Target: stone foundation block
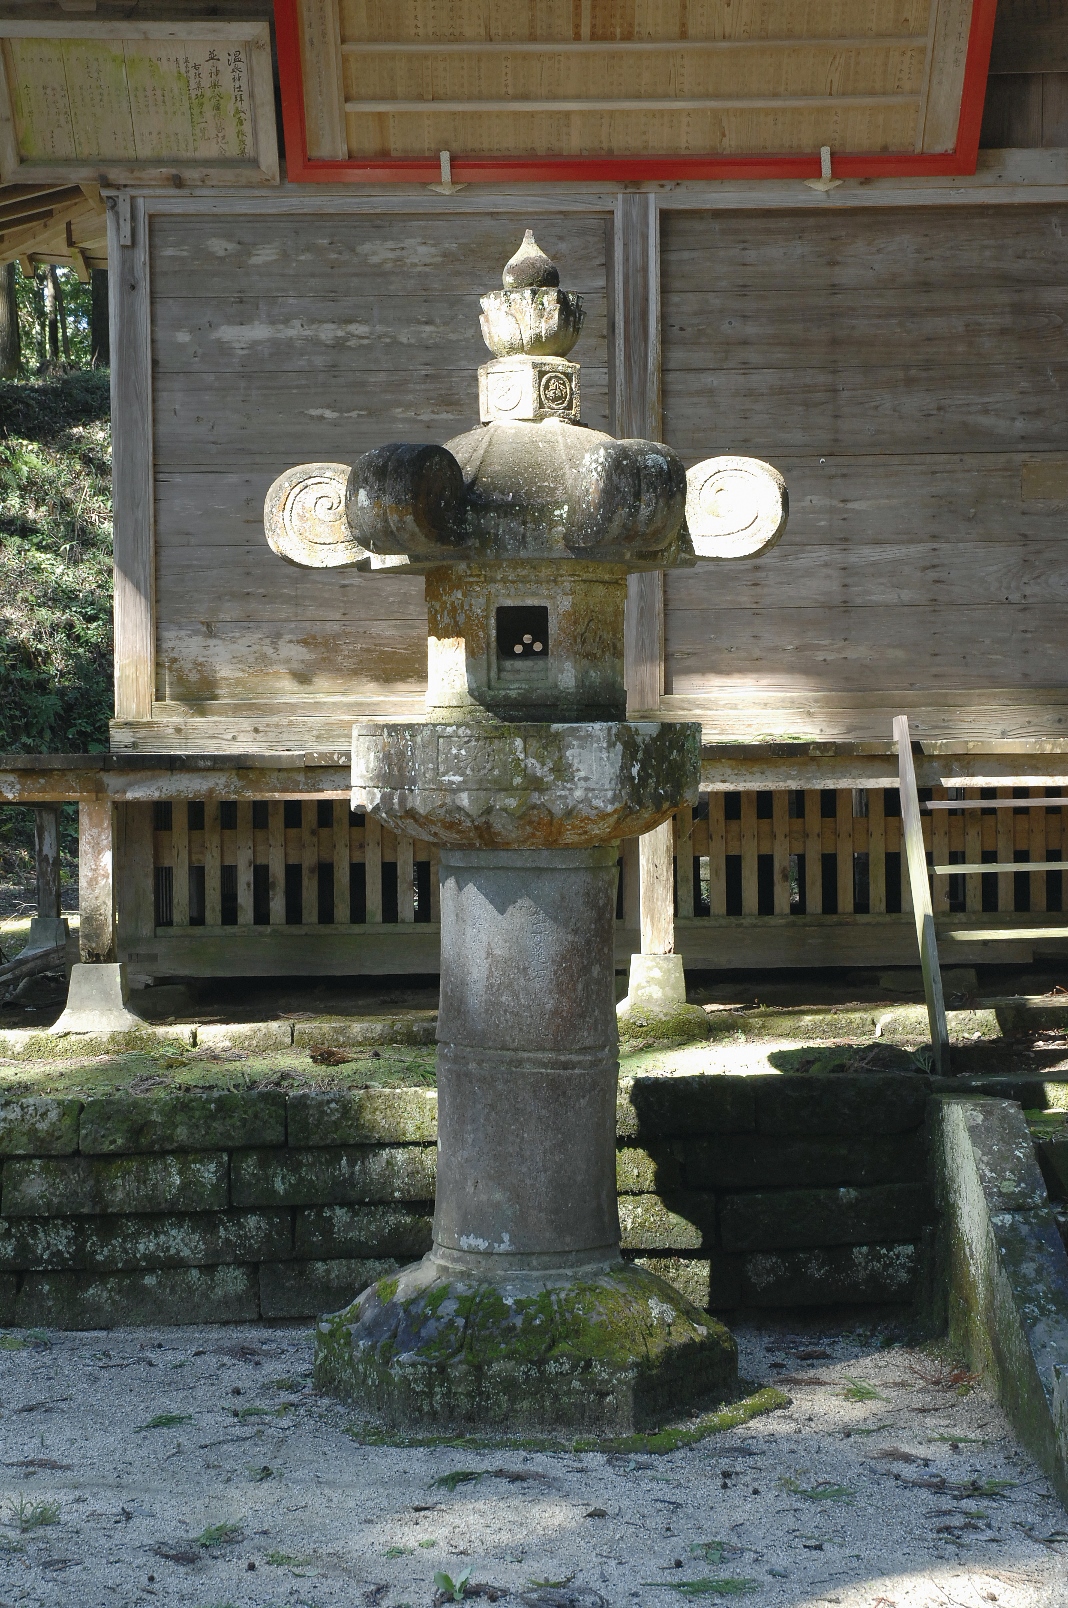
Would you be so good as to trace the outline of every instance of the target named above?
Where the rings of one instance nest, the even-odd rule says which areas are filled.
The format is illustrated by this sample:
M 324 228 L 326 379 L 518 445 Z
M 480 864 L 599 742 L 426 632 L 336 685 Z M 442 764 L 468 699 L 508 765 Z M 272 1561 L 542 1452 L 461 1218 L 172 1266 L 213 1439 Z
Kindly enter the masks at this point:
M 711 1263 L 706 1259 L 698 1258 L 637 1256 L 629 1259 L 633 1265 L 644 1269 L 665 1280 L 688 1301 L 703 1311 L 709 1310 L 711 1290 Z
M 298 1258 L 321 1259 L 390 1257 L 400 1260 L 412 1260 L 422 1256 L 430 1249 L 432 1237 L 432 1214 L 427 1211 L 421 1212 L 390 1205 L 371 1206 L 333 1206 L 300 1210 L 296 1212 L 295 1254 Z
M 156 1212 L 214 1211 L 228 1207 L 228 1157 L 222 1153 L 187 1154 L 100 1160 L 79 1157 L 6 1161 L 3 1168 L 1 1214 L 6 1217 L 93 1215 Z
M 24 1097 L 0 1101 L 0 1155 L 63 1155 L 75 1153 L 78 1147 L 80 1101 L 73 1099 L 55 1099 L 39 1097 Z
M 196 1029 L 192 1026 L 154 1027 L 141 1022 L 136 1028 L 128 1031 L 99 1031 L 57 1034 L 45 1031 L 17 1029 L 0 1032 L 0 1054 L 9 1059 L 59 1061 L 139 1051 L 149 1055 L 158 1054 L 167 1043 L 190 1047 L 195 1042 Z
M 196 1029 L 196 1043 L 198 1048 L 224 1050 L 229 1049 L 268 1053 L 290 1048 L 293 1042 L 293 1023 L 288 1021 L 275 1021 L 238 1024 L 215 1024 L 199 1025 Z
M 708 1138 L 680 1144 L 682 1181 L 693 1189 L 852 1185 L 865 1186 L 898 1182 L 921 1183 L 925 1180 L 925 1149 L 921 1132 L 906 1135 L 858 1139 L 824 1138 L 789 1140 L 757 1135 Z
M 239 1266 L 199 1268 L 176 1268 L 133 1273 L 98 1274 L 83 1272 L 26 1274 L 16 1300 L 16 1322 L 21 1326 L 71 1330 L 153 1325 L 254 1322 L 260 1317 L 258 1283 L 254 1268 Z
M 889 1043 L 930 1043 L 930 1027 L 925 1004 L 899 1006 L 879 1013 L 877 1027 L 878 1035 Z M 947 1010 L 947 1028 L 951 1042 L 970 1042 L 976 1038 L 995 1039 L 1001 1037 L 998 1015 L 993 1009 L 974 1009 L 970 1010 Z
M 349 1204 L 400 1201 L 428 1201 L 434 1198 L 436 1153 L 432 1146 L 398 1146 L 327 1149 L 253 1150 L 234 1153 L 232 1164 L 231 1204 L 241 1207 L 264 1207 Z
M 432 1143 L 437 1139 L 437 1090 L 380 1088 L 352 1091 L 294 1093 L 288 1099 L 288 1127 L 289 1145 L 297 1147 L 379 1144 Z
M 261 1314 L 266 1319 L 301 1318 L 314 1317 L 347 1306 L 372 1283 L 395 1272 L 399 1264 L 393 1259 L 372 1260 L 340 1259 L 262 1264 L 259 1271 Z
M 863 1189 L 844 1188 L 755 1192 L 721 1197 L 719 1207 L 721 1242 L 726 1251 L 787 1250 L 918 1238 L 923 1226 L 931 1219 L 931 1206 L 925 1185 L 889 1185 Z
M 627 1250 L 700 1250 L 714 1241 L 715 1197 L 696 1195 L 690 1197 L 672 1196 L 672 1205 L 678 1209 L 672 1210 L 655 1195 L 623 1196 L 618 1203 L 622 1249 Z
M 620 1147 L 616 1154 L 616 1168 L 617 1190 L 620 1194 L 654 1194 L 679 1188 L 682 1184 L 682 1171 L 677 1157 L 667 1145 L 660 1145 L 653 1151 L 631 1146 Z
M 43 1271 L 75 1270 L 104 1272 L 256 1262 L 264 1258 L 284 1258 L 293 1254 L 293 1218 L 290 1212 L 258 1213 L 221 1212 L 174 1215 L 144 1214 L 110 1218 L 0 1218 L 0 1269 Z
M 760 1307 L 798 1307 L 846 1304 L 907 1302 L 913 1298 L 919 1257 L 915 1244 L 899 1242 L 748 1255 L 742 1264 L 741 1299 L 744 1305 Z
M 896 1134 L 919 1128 L 924 1120 L 929 1084 L 920 1074 L 872 1074 L 793 1077 L 764 1077 L 753 1080 L 756 1103 L 756 1127 L 760 1133 L 790 1137 L 819 1134 L 849 1137 Z
M 78 962 L 71 968 L 66 1006 L 60 1017 L 48 1031 L 52 1035 L 137 1032 L 144 1024 L 127 1008 L 128 990 L 126 967 L 123 963 L 106 962 L 89 964 Z
M 293 1044 L 298 1047 L 321 1045 L 340 1047 L 387 1045 L 432 1045 L 435 1041 L 437 1025 L 436 1012 L 421 1016 L 388 1016 L 359 1019 L 343 1018 L 332 1020 L 301 1021 L 293 1024 Z
M 278 1091 L 254 1091 L 138 1096 L 111 1096 L 86 1100 L 81 1114 L 79 1149 L 85 1154 L 143 1153 L 285 1145 L 286 1139 L 286 1097 Z
M 756 1127 L 753 1084 L 759 1080 L 730 1077 L 695 1076 L 666 1078 L 640 1078 L 621 1084 L 617 1115 L 617 1137 L 621 1140 L 712 1134 L 730 1134 L 751 1131 Z

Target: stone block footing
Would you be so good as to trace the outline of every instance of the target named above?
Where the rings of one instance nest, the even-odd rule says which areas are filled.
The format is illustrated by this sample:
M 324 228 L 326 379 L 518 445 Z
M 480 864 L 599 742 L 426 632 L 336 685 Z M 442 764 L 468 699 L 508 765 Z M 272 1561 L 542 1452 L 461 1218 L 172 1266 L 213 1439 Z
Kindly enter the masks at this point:
M 701 1008 L 687 1003 L 683 961 L 680 955 L 656 955 L 634 954 L 631 958 L 628 994 L 617 1006 L 617 1018 L 621 1039 L 639 1037 L 657 1042 L 678 1043 L 708 1039 L 711 1031 L 708 1017 Z
M 309 1318 L 335 1310 L 340 1303 L 348 1304 L 372 1283 L 395 1272 L 398 1264 L 392 1260 L 350 1259 L 332 1259 L 312 1261 L 291 1261 L 261 1265 L 259 1273 L 261 1315 L 266 1319 Z
M 512 1432 L 582 1429 L 607 1434 L 634 1433 L 721 1397 L 737 1379 L 736 1343 L 724 1327 L 647 1269 L 622 1264 L 583 1273 L 460 1274 L 428 1257 L 393 1276 L 378 1280 L 351 1306 L 319 1322 L 316 1344 L 317 1385 L 393 1427 L 448 1429 L 475 1428 Z
M 202 1323 L 255 1322 L 260 1316 L 256 1270 L 243 1266 L 158 1269 L 150 1271 L 107 1274 L 83 1272 L 32 1273 L 25 1275 L 15 1300 L 15 1323 L 21 1327 L 46 1327 L 63 1330 L 105 1329 L 114 1327 Z
M 125 964 L 119 963 L 79 963 L 71 968 L 66 1007 L 49 1032 L 54 1035 L 145 1030 L 145 1023 L 127 1009 L 128 989 Z

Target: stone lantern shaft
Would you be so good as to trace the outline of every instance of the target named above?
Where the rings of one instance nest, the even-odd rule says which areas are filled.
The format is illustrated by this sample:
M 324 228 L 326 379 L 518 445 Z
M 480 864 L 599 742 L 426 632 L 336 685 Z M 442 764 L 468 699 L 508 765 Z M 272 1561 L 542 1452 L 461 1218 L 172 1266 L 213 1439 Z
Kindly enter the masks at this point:
M 266 499 L 267 540 L 290 562 L 423 572 L 429 621 L 426 720 L 354 727 L 352 800 L 395 829 L 441 846 L 441 997 L 438 1032 L 438 1175 L 432 1252 L 320 1324 L 316 1359 L 319 1382 L 385 1421 L 449 1426 L 635 1428 L 724 1390 L 735 1376 L 735 1346 L 724 1328 L 662 1280 L 621 1258 L 615 1179 L 617 1049 L 613 967 L 619 839 L 649 831 L 698 794 L 699 726 L 625 720 L 623 632 L 627 574 L 696 562 L 703 544 L 769 546 L 785 521 L 782 479 L 755 460 L 713 460 L 687 475 L 676 455 L 660 443 L 618 440 L 580 424 L 578 365 L 567 358 L 582 328 L 583 308 L 528 233 L 496 291 L 482 298 L 482 331 L 493 358 L 479 370 L 480 425 L 441 447 L 387 444 L 353 465 L 309 464 L 280 477 Z

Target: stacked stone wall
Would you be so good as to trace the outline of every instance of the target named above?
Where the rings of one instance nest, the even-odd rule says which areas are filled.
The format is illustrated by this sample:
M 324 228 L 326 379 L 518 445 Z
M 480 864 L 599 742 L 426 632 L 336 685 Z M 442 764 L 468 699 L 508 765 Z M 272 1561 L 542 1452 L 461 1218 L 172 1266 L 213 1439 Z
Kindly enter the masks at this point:
M 377 1089 L 340 1092 L 245 1091 L 5 1100 L 0 1105 L 0 1323 L 81 1329 L 122 1324 L 305 1318 L 340 1306 L 369 1282 L 429 1248 L 434 1187 L 436 1095 L 427 1089 Z M 726 1310 L 915 1300 L 934 1217 L 925 1122 L 932 1081 L 921 1074 L 647 1078 L 622 1086 L 618 1112 L 618 1186 L 624 1253 L 666 1275 L 702 1306 Z

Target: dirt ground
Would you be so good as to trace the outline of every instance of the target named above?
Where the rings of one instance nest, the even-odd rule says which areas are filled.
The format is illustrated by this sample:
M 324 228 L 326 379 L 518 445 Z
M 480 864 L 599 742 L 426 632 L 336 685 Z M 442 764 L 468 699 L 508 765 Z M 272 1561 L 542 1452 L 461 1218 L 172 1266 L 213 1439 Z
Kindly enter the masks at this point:
M 485 1588 L 478 1598 L 554 1608 L 744 1601 L 756 1608 L 1064 1608 L 1068 1601 L 1068 1518 L 988 1394 L 937 1352 L 908 1346 L 888 1330 L 844 1334 L 739 1330 L 742 1374 L 786 1390 L 792 1405 L 668 1455 L 555 1452 L 462 1444 L 416 1447 L 367 1443 L 351 1410 L 315 1394 L 311 1383 L 312 1337 L 306 1329 L 217 1327 L 0 1337 L 0 1604 L 56 1608 L 172 1608 L 426 1608 L 435 1601 L 435 1571 Z

